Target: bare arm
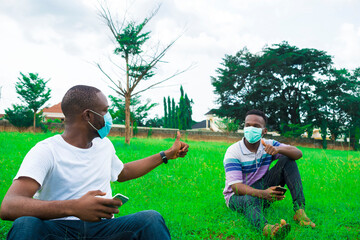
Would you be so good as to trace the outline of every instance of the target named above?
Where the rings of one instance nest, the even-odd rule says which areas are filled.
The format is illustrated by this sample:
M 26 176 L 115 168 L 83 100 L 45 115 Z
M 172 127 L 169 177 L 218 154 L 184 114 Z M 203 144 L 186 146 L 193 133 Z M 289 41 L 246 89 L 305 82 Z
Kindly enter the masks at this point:
M 121 172 L 118 177 L 118 182 L 122 182 L 137 178 L 142 176 L 146 174 L 155 168 L 163 163 L 163 161 L 159 153 L 145 158 L 124 164 L 124 168 Z M 180 141 L 180 132 L 178 132 L 177 137 L 173 145 L 170 149 L 165 151 L 165 156 L 166 154 L 167 159 L 175 159 L 179 157 L 185 157 L 188 151 L 189 145 Z
M 75 216 L 85 221 L 99 221 L 103 218 L 111 218 L 114 213 L 118 213 L 119 209 L 110 207 L 108 205 L 118 206 L 122 205 L 121 201 L 117 200 L 101 198 L 94 196 L 102 196 L 106 194 L 98 190 L 89 192 L 79 199 L 58 201 L 45 201 L 34 199 L 32 198 L 40 186 L 34 179 L 27 177 L 21 177 L 13 182 L 5 196 L 1 205 L 0 214 L 1 219 L 6 220 L 14 220 L 22 216 L 33 216 L 42 219 L 52 219 L 70 216 Z
M 294 160 L 297 160 L 301 158 L 302 156 L 302 151 L 297 148 L 293 146 L 278 146 L 276 147 L 271 145 L 265 144 L 264 140 L 262 139 L 261 141 L 265 148 L 265 152 L 272 155 L 281 154 L 286 156 Z
M 277 148 L 279 153 L 288 157 L 292 159 L 297 160 L 301 158 L 302 156 L 302 151 L 297 148 L 293 146 L 280 146 L 278 147 Z
M 282 192 L 276 191 L 275 190 L 276 186 L 273 186 L 267 189 L 263 190 L 252 188 L 252 187 L 242 183 L 236 183 L 230 186 L 236 195 L 249 195 L 254 197 L 261 198 L 271 201 L 276 201 L 284 199 L 285 195 L 282 195 Z

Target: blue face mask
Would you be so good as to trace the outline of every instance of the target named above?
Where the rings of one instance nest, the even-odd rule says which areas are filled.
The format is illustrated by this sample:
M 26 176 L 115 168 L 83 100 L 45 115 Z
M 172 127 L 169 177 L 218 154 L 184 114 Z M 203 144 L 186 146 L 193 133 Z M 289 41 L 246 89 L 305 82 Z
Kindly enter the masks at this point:
M 88 120 L 88 122 L 98 133 L 101 139 L 105 138 L 109 133 L 112 125 L 112 118 L 109 112 L 108 112 L 103 116 L 100 114 L 94 111 L 90 110 L 92 112 L 104 118 L 105 126 L 100 129 L 96 129 Z
M 249 143 L 253 144 L 257 142 L 261 139 L 262 135 L 262 128 L 250 127 L 245 127 L 244 130 L 244 135 L 246 139 Z

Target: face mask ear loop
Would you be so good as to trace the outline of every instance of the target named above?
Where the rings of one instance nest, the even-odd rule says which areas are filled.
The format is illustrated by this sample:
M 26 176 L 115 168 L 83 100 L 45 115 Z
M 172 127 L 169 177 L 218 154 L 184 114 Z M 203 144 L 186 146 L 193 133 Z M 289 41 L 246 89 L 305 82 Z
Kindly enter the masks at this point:
M 97 127 L 96 129 L 88 120 L 88 123 L 97 131 L 98 131 Z

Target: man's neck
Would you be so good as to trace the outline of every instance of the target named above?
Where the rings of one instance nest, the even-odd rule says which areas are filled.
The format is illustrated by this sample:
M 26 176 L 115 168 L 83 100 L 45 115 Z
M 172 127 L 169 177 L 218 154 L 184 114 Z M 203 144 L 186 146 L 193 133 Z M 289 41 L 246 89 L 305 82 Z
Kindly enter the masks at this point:
M 245 137 L 244 139 L 244 143 L 247 148 L 250 152 L 252 152 L 256 153 L 258 148 L 260 144 L 260 141 L 257 142 L 253 144 L 249 143 L 246 139 Z
M 61 135 L 64 140 L 71 145 L 72 145 L 79 148 L 86 149 L 91 147 L 92 145 L 92 140 L 96 137 L 88 135 L 90 134 L 80 129 L 73 126 L 65 126 L 65 129 L 62 135 Z

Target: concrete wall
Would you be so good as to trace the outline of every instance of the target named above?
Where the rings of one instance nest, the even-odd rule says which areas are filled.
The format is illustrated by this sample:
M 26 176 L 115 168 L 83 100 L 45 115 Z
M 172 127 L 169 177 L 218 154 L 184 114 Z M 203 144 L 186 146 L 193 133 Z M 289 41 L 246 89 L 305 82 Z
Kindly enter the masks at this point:
M 216 132 L 200 130 L 181 130 L 180 132 L 183 140 L 206 141 L 219 141 L 232 143 L 238 141 L 243 137 L 243 133 L 228 133 Z M 177 129 L 152 128 L 144 127 L 138 127 L 138 131 L 135 137 L 146 138 L 146 137 L 157 138 L 175 138 Z M 286 144 L 316 148 L 322 148 L 321 140 L 317 140 L 304 138 L 287 138 L 280 136 L 265 135 L 264 138 L 273 139 Z M 24 132 L 28 131 L 32 131 L 32 127 L 25 129 L 18 129 L 13 126 L 6 120 L 0 120 L 0 131 L 20 131 Z M 122 125 L 115 125 L 111 128 L 110 136 L 125 136 L 125 127 Z M 328 149 L 333 149 L 348 150 L 348 144 L 341 142 L 336 142 L 328 141 Z M 50 131 L 62 132 L 64 129 L 64 123 L 46 123 Z M 37 129 L 37 132 L 41 132 L 41 129 Z

